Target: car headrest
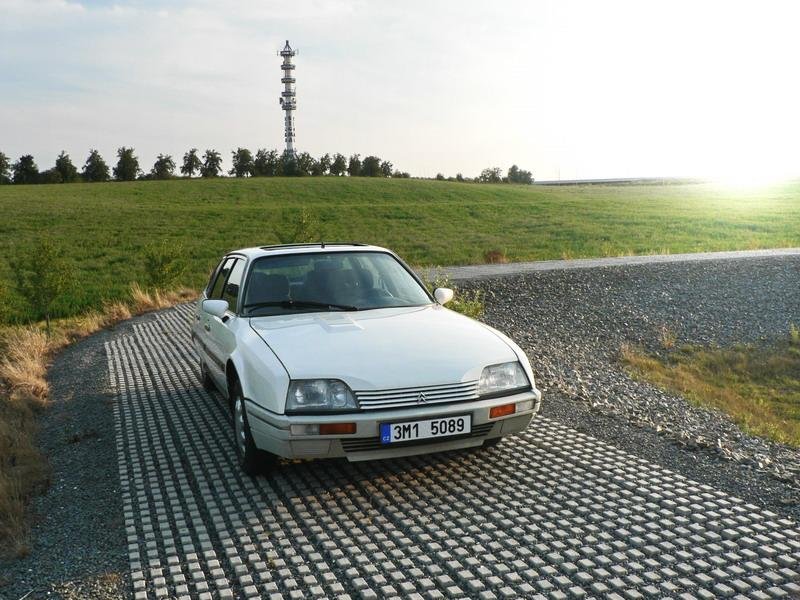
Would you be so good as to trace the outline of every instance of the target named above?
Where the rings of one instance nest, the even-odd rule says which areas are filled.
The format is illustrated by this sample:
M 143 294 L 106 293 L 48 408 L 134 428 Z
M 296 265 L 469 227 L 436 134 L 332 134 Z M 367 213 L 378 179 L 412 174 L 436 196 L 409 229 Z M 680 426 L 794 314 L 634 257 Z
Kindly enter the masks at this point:
M 247 292 L 247 304 L 253 304 L 265 302 L 280 302 L 289 299 L 289 282 L 287 277 L 283 275 L 268 274 L 263 272 L 254 271 L 249 282 L 249 288 Z

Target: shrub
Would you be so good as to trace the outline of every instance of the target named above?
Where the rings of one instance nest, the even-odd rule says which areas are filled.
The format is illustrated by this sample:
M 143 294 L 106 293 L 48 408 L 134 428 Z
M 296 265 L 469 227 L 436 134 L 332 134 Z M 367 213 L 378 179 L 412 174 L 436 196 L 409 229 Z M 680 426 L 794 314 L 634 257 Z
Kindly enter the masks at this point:
M 432 294 L 436 288 L 443 287 L 453 289 L 454 293 L 454 299 L 446 306 L 454 311 L 475 319 L 479 319 L 485 314 L 485 307 L 484 294 L 482 290 L 473 290 L 467 291 L 459 289 L 452 284 L 448 276 L 442 272 L 437 272 L 431 280 L 423 277 L 423 282 Z
M 305 208 L 298 210 L 285 211 L 282 218 L 281 225 L 273 231 L 281 244 L 300 243 L 307 243 L 320 241 L 322 236 L 321 227 L 319 220 L 313 213 Z
M 56 301 L 72 286 L 72 265 L 64 259 L 61 250 L 50 239 L 44 239 L 39 242 L 27 253 L 19 257 L 11 269 L 15 272 L 17 290 L 25 299 L 29 305 L 35 318 L 45 318 L 49 334 L 52 309 Z
M 145 248 L 144 255 L 144 264 L 147 286 L 157 290 L 163 290 L 172 286 L 183 273 L 186 267 L 179 257 L 182 255 L 182 248 L 164 240 L 159 244 L 154 244 Z

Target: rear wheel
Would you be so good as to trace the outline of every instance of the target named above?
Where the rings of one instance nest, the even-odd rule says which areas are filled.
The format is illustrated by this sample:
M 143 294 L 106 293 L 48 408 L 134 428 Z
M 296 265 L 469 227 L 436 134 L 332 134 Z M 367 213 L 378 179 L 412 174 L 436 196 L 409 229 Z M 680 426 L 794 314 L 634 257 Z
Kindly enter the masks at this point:
M 273 469 L 277 464 L 278 460 L 276 456 L 261 450 L 256 447 L 252 437 L 242 395 L 237 383 L 232 389 L 233 425 L 237 458 L 241 469 L 249 475 L 253 476 L 265 473 Z
M 494 438 L 488 439 L 484 441 L 482 446 L 485 448 L 489 448 L 493 447 L 497 445 L 502 441 L 502 437 L 498 437 Z

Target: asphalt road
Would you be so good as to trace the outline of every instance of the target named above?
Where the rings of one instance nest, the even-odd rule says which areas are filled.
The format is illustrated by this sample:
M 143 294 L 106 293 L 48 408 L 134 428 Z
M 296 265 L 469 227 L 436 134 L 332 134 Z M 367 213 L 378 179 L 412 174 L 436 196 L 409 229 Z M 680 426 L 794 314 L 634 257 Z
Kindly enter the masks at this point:
M 438 273 L 444 273 L 454 281 L 490 278 L 556 270 L 560 271 L 604 267 L 646 265 L 694 262 L 706 262 L 756 258 L 795 257 L 800 255 L 800 248 L 774 249 L 687 253 L 686 254 L 644 255 L 613 257 L 523 262 L 458 266 L 422 270 L 431 279 Z

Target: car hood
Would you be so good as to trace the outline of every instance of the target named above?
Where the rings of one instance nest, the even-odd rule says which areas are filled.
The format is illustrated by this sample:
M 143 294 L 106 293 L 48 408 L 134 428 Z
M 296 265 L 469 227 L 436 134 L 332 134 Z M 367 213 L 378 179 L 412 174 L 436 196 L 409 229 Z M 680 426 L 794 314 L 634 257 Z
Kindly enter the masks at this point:
M 419 307 L 379 309 L 360 312 L 319 312 L 251 318 L 251 325 L 282 362 L 292 379 L 332 378 L 344 380 L 353 390 L 372 390 L 443 384 L 477 380 L 484 366 L 516 360 L 517 356 L 510 346 L 488 327 L 438 305 Z

